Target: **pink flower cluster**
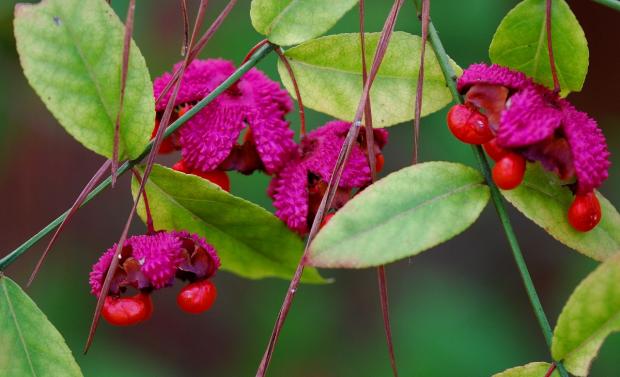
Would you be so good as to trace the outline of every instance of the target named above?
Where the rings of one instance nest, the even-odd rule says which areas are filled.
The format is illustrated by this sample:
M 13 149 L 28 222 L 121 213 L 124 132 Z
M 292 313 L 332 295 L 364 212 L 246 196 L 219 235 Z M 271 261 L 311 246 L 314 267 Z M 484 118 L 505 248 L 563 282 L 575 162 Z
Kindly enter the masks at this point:
M 220 260 L 214 248 L 198 235 L 185 232 L 166 232 L 162 231 L 152 234 L 133 236 L 126 240 L 121 251 L 119 263 L 114 275 L 110 289 L 111 294 L 117 295 L 129 287 L 145 291 L 162 288 L 173 285 L 175 277 L 192 280 L 200 280 L 207 279 L 215 274 L 220 265 Z M 104 280 L 112 261 L 117 245 L 117 243 L 107 250 L 93 266 L 89 279 L 92 294 L 98 297 L 101 292 Z
M 585 113 L 577 110 L 573 105 L 550 90 L 534 82 L 524 74 L 496 65 L 474 64 L 465 70 L 458 81 L 458 90 L 465 95 L 466 102 L 472 104 L 484 112 L 496 136 L 496 142 L 499 147 L 517 152 L 530 161 L 540 161 L 545 168 L 556 173 L 562 179 L 576 179 L 575 191 L 579 194 L 585 194 L 599 187 L 608 176 L 609 154 L 604 136 L 594 120 Z

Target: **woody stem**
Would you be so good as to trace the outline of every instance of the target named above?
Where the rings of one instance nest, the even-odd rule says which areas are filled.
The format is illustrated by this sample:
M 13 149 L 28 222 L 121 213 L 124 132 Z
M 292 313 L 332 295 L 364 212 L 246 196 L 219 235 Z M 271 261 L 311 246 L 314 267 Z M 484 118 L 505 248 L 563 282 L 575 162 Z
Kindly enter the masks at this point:
M 472 150 L 479 164 L 486 181 L 490 189 L 492 199 L 512 252 L 532 307 L 548 346 L 551 347 L 553 333 L 528 269 L 501 195 L 497 187 L 491 177 L 490 167 L 481 147 L 479 146 L 472 146 Z M 463 103 L 463 100 L 456 87 L 456 75 L 449 61 L 449 59 L 438 35 L 438 34 L 431 20 L 429 23 L 429 39 L 440 65 L 448 86 L 456 102 Z M 562 377 L 568 377 L 568 374 L 560 361 L 554 361 Z
M 267 44 L 262 46 L 242 65 L 223 82 L 208 95 L 166 128 L 164 137 L 168 137 L 222 93 L 234 84 L 240 78 L 274 49 L 272 45 Z M 66 211 L 21 245 L 5 256 L 0 261 L 0 271 L 5 269 L 44 237 L 53 231 L 63 222 L 69 211 Z M 149 153 L 154 145 L 152 140 L 145 148 L 141 155 L 135 159 L 127 161 L 120 166 L 117 171 L 117 175 L 120 176 L 142 161 Z M 82 206 L 89 202 L 99 194 L 111 184 L 112 177 L 110 176 L 96 186 L 84 201 Z

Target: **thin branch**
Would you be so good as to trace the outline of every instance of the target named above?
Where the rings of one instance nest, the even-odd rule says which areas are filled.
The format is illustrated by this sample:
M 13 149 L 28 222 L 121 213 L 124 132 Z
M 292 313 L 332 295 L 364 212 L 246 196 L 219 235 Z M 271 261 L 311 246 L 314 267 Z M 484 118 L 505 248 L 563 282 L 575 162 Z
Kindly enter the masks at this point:
M 44 251 L 39 259 L 28 280 L 27 287 L 31 285 L 42 265 L 46 257 L 57 240 L 60 234 L 73 217 L 79 208 L 82 206 L 88 195 L 95 186 L 101 179 L 107 170 L 110 168 L 111 160 L 107 160 L 99 169 L 86 185 L 80 193 L 73 204 L 68 211 L 66 216 L 53 235 Z
M 480 146 L 474 146 L 472 150 L 477 159 L 488 186 L 489 186 L 493 202 L 519 271 L 531 305 L 542 331 L 548 346 L 550 347 L 553 334 L 548 320 L 544 311 L 525 261 L 516 236 L 508 215 L 500 192 L 492 179 L 489 164 Z M 463 100 L 456 87 L 456 76 L 445 50 L 432 21 L 429 21 L 429 39 L 434 50 L 448 86 L 453 96 L 454 100 L 458 103 L 463 103 Z M 562 377 L 569 377 L 561 362 L 556 361 L 557 367 Z
M 553 52 L 552 41 L 552 0 L 546 0 L 546 8 L 545 21 L 547 41 L 547 46 L 551 71 L 554 85 L 554 93 L 558 94 L 561 90 L 556 66 Z
M 233 9 L 238 0 L 230 0 L 226 7 L 222 11 L 215 20 L 190 51 L 188 62 L 188 66 L 193 61 L 206 45 L 208 42 L 219 28 L 232 9 Z M 160 102 L 168 91 L 174 85 L 180 74 L 180 69 L 177 69 L 174 73 L 172 79 L 167 84 L 161 94 L 156 98 L 156 105 Z
M 260 41 L 249 50 L 245 57 L 242 61 L 242 64 L 249 60 L 250 57 L 260 48 L 266 44 L 268 44 L 270 43 L 268 39 L 264 39 Z
M 413 155 L 412 162 L 415 165 L 419 159 L 419 149 L 420 127 L 421 111 L 423 95 L 424 73 L 425 53 L 428 36 L 428 27 L 430 16 L 430 0 L 422 0 L 422 9 L 421 13 L 422 29 L 422 41 L 420 59 L 419 71 L 416 92 L 414 119 Z
M 144 190 L 142 194 L 142 199 L 144 204 L 145 210 L 146 219 L 147 233 L 151 234 L 155 233 L 155 229 L 152 215 L 146 190 Z M 142 178 L 138 170 L 133 167 L 131 170 L 138 183 L 138 184 L 142 185 Z
M 553 362 L 548 370 L 544 376 L 545 377 L 550 377 L 557 367 L 555 362 Z
M 304 251 L 287 291 L 263 357 L 256 373 L 256 377 L 264 377 L 266 373 L 281 330 L 289 311 L 302 276 L 310 244 L 316 235 L 318 231 L 326 210 L 331 204 L 347 161 L 357 137 L 361 124 L 361 120 L 370 89 L 386 51 L 390 39 L 392 35 L 396 19 L 404 0 L 396 0 L 384 25 L 376 50 L 368 79 L 364 87 L 353 122 L 345 139 L 328 184 L 326 193 L 323 197 L 310 230 Z
M 300 119 L 300 133 L 301 137 L 305 136 L 306 132 L 306 126 L 304 106 L 295 75 L 293 70 L 288 60 L 279 46 L 274 46 L 274 49 L 280 60 L 282 62 L 286 69 L 293 85 L 296 97 L 298 104 L 298 108 Z
M 164 138 L 168 137 L 182 126 L 216 98 L 232 86 L 241 77 L 273 50 L 272 45 L 265 45 L 254 54 L 246 63 L 241 66 L 217 87 L 210 93 L 169 126 L 167 128 L 164 133 Z M 0 271 L 2 271 L 23 255 L 42 239 L 62 224 L 69 214 L 70 210 L 67 210 L 22 244 L 0 259 Z M 117 172 L 119 176 L 125 173 L 131 168 L 141 162 L 150 152 L 153 148 L 155 140 L 151 140 L 147 145 L 141 155 L 133 160 L 127 161 L 120 166 Z M 81 206 L 87 204 L 104 190 L 111 185 L 111 177 L 109 176 L 89 193 Z
M 129 58 L 134 21 L 135 7 L 135 0 L 130 0 L 125 25 L 125 29 L 123 45 L 122 62 L 119 106 L 114 129 L 113 150 L 113 154 L 111 167 L 112 181 L 112 188 L 116 184 L 117 172 L 119 161 L 120 126 L 123 108 L 128 70 Z
M 386 271 L 385 266 L 379 266 L 377 269 L 377 275 L 379 292 L 380 304 L 390 363 L 394 377 L 398 377 L 398 373 L 392 336 Z M 376 171 L 376 157 L 374 147 L 374 136 L 370 93 L 365 104 L 364 114 L 366 137 L 366 144 L 367 152 L 371 174 L 371 179 L 373 183 L 376 181 L 377 172 Z M 362 67 L 362 86 L 365 86 L 368 76 L 365 49 L 365 0 L 359 0 L 359 27 Z
M 189 22 L 187 6 L 187 0 L 180 0 L 180 7 L 182 16 L 183 24 L 184 37 L 181 52 L 181 56 L 185 57 L 188 51 L 189 39 Z

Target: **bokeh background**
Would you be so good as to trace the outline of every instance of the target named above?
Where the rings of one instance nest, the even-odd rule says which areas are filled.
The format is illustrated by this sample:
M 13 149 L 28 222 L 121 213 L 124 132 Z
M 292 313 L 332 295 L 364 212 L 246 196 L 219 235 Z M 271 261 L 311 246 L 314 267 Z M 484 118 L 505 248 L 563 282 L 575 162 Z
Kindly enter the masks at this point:
M 213 310 L 197 317 L 181 313 L 175 306 L 176 287 L 157 292 L 154 317 L 145 324 L 130 328 L 114 328 L 102 322 L 92 349 L 86 357 L 81 353 L 96 299 L 88 293 L 87 274 L 101 252 L 117 240 L 131 205 L 127 176 L 114 190 L 108 190 L 79 212 L 58 243 L 29 293 L 67 340 L 86 376 L 252 376 L 262 355 L 288 282 L 274 279 L 250 281 L 222 272 L 215 279 L 220 294 Z M 484 376 L 532 361 L 550 360 L 494 209 L 489 205 L 477 223 L 467 232 L 442 245 L 409 260 L 401 261 L 387 267 L 396 354 L 402 376 Z M 13 0 L 0 1 L 0 198 L 0 255 L 6 254 L 68 207 L 103 159 L 86 150 L 64 132 L 25 81 L 19 65 L 12 31 Z M 375 270 L 352 271 L 324 270 L 324 276 L 336 278 L 332 285 L 300 287 L 273 359 L 269 375 L 310 377 L 389 376 L 390 372 L 381 319 Z M 598 120 L 608 139 L 614 163 L 602 191 L 620 206 L 620 130 L 618 48 L 620 14 L 592 2 L 581 0 L 568 2 L 584 28 L 590 47 L 590 68 L 583 92 L 570 95 L 571 100 Z M 594 262 L 560 244 L 511 208 L 511 216 L 541 298 L 552 324 L 576 284 L 596 266 Z M 487 47 L 501 18 L 517 2 L 489 0 L 433 1 L 432 17 L 450 55 L 463 67 L 475 62 L 488 61 Z M 182 27 L 177 0 L 137 1 L 135 38 L 155 78 L 180 59 Z M 252 29 L 249 17 L 249 0 L 241 0 L 201 57 L 223 57 L 239 63 L 250 47 L 263 38 Z M 469 148 L 453 139 L 444 124 L 445 110 L 422 120 L 421 159 L 459 161 L 476 166 Z M 412 128 L 410 123 L 390 128 L 391 140 L 385 151 L 387 173 L 406 166 L 410 162 Z M 606 341 L 591 373 L 595 377 L 620 376 L 620 334 L 614 334 Z M 258 174 L 232 177 L 232 192 L 272 209 L 265 192 L 269 180 Z M 7 269 L 7 274 L 23 285 L 43 248 L 44 241 Z M 367 1 L 367 31 L 380 31 L 391 1 Z M 396 29 L 419 34 L 419 24 L 412 2 L 405 2 Z M 357 10 L 352 10 L 329 33 L 357 31 Z M 258 66 L 277 80 L 276 61 L 273 55 Z M 309 111 L 309 125 L 314 128 L 328 120 L 326 116 Z M 226 1 L 210 1 L 209 20 L 214 19 Z M 113 0 L 114 9 L 124 18 L 128 1 Z M 288 118 L 298 130 L 298 117 L 294 111 Z M 134 233 L 144 232 L 144 226 L 136 220 Z

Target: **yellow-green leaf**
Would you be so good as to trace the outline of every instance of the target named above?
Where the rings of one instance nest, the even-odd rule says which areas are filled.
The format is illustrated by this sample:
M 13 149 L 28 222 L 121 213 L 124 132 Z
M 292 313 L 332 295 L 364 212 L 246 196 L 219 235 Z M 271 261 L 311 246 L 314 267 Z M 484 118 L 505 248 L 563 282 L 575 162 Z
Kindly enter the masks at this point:
M 89 149 L 108 158 L 112 157 L 114 129 L 119 106 L 124 27 L 120 20 L 105 0 L 44 0 L 37 4 L 16 4 L 14 28 L 18 53 L 26 77 L 41 99 L 67 132 Z M 149 140 L 155 117 L 152 85 L 146 64 L 137 46 L 132 42 L 131 46 L 120 132 L 119 154 L 120 158 L 136 158 L 144 149 Z
M 362 69 L 360 34 L 353 33 L 328 36 L 309 41 L 286 51 L 286 56 L 289 60 L 297 80 L 304 105 L 342 120 L 352 121 L 362 92 Z M 390 41 L 389 46 L 371 90 L 371 97 L 373 113 L 373 126 L 378 127 L 387 127 L 413 119 L 420 58 L 421 38 L 404 32 L 395 32 Z M 424 116 L 439 110 L 451 102 L 452 97 L 432 48 L 428 46 L 425 55 L 425 75 L 422 110 Z M 366 37 L 366 61 L 372 62 L 380 34 L 376 33 L 368 33 Z M 278 68 L 281 79 L 288 91 L 294 96 L 294 89 L 285 67 L 279 61 Z M 461 69 L 452 61 L 455 71 L 460 74 Z

